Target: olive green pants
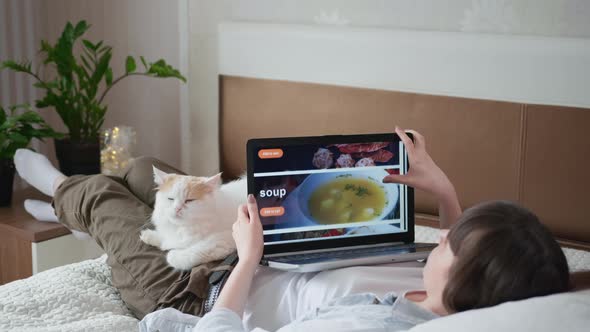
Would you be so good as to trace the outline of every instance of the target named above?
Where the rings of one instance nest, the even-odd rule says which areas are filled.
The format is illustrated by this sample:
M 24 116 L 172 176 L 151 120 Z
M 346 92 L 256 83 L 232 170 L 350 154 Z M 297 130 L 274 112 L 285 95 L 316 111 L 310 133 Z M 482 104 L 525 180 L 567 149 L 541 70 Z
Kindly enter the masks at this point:
M 220 262 L 212 262 L 198 266 L 189 271 L 177 271 L 166 263 L 166 252 L 142 242 L 139 236 L 141 230 L 148 227 L 155 200 L 155 185 L 153 179 L 152 165 L 168 173 L 185 174 L 180 171 L 154 158 L 142 157 L 135 159 L 126 170 L 122 177 L 99 175 L 78 175 L 70 177 L 62 183 L 56 191 L 53 201 L 55 212 L 60 222 L 69 228 L 88 233 L 108 255 L 107 263 L 112 270 L 112 283 L 119 290 L 123 300 L 131 311 L 140 319 L 149 313 L 160 308 L 169 307 L 175 308 L 185 313 L 202 316 L 203 304 L 209 287 L 207 278 Z

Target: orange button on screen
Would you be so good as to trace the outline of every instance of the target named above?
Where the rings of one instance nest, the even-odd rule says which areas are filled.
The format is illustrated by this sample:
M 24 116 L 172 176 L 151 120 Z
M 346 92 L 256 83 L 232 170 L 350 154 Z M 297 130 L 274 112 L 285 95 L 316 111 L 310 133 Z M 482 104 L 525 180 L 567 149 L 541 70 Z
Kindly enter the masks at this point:
M 260 149 L 258 153 L 259 158 L 264 159 L 281 158 L 283 155 L 283 150 L 281 149 Z
M 271 207 L 267 208 L 262 208 L 260 211 L 260 215 L 263 217 L 276 216 L 280 216 L 284 214 L 284 208 L 282 207 Z

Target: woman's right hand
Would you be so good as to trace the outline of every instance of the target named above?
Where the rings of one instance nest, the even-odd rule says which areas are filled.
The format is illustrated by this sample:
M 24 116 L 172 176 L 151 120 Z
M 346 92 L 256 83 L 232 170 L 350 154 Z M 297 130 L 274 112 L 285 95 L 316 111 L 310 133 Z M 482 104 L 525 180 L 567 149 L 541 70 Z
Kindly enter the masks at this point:
M 438 197 L 447 195 L 450 191 L 454 192 L 454 188 L 445 173 L 439 168 L 426 151 L 426 144 L 424 136 L 417 132 L 412 130 L 407 130 L 416 138 L 414 143 L 405 132 L 396 126 L 395 131 L 398 135 L 404 144 L 409 157 L 410 168 L 406 174 L 394 174 L 384 177 L 383 183 L 401 183 L 424 191 L 433 194 Z
M 238 206 L 238 216 L 237 221 L 233 224 L 232 235 L 236 243 L 236 246 L 240 262 L 250 263 L 248 264 L 258 265 L 263 253 L 263 232 L 261 222 L 259 216 L 257 204 L 254 195 L 248 195 L 247 204 Z

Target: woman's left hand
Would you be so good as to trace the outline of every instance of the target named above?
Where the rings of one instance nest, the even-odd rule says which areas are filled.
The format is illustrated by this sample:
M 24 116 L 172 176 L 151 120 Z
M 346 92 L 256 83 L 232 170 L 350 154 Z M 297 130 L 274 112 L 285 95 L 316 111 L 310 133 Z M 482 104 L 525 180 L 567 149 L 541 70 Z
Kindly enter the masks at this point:
M 238 209 L 238 217 L 232 228 L 233 232 L 232 234 L 235 241 L 239 259 L 242 262 L 258 265 L 263 253 L 263 234 L 262 227 L 259 216 L 258 209 L 254 196 L 250 194 L 248 197 L 248 203 L 241 205 Z
M 219 296 L 213 310 L 220 308 L 226 308 L 235 312 L 238 316 L 242 317 L 244 308 L 253 278 L 263 253 L 263 233 L 256 202 L 253 195 L 248 195 L 248 204 L 239 206 L 237 219 L 232 228 L 232 235 L 235 241 L 239 259 L 237 264 L 230 275 Z

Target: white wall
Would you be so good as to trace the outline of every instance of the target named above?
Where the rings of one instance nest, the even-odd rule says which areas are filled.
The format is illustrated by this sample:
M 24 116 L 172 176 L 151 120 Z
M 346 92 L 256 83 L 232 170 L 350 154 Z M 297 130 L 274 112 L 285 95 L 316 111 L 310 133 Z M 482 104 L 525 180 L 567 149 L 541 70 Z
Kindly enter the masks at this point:
M 87 19 L 93 26 L 88 37 L 92 39 L 103 39 L 115 48 L 113 63 L 117 72 L 122 69 L 126 54 L 142 54 L 151 59 L 163 57 L 188 73 L 189 85 L 181 85 L 177 81 L 133 78 L 116 87 L 107 99 L 109 110 L 105 127 L 117 124 L 130 124 L 138 129 L 138 154 L 153 155 L 183 168 L 193 174 L 214 174 L 218 169 L 218 119 L 217 24 L 227 20 L 314 24 L 330 23 L 366 27 L 404 28 L 426 30 L 501 33 L 567 37 L 590 37 L 590 1 L 583 0 L 293 0 L 54 0 L 0 0 L 0 58 L 34 54 L 38 47 L 39 38 L 55 39 L 67 20 Z M 29 82 L 6 73 L 0 75 L 0 102 L 5 103 L 32 99 L 35 91 L 26 90 Z M 45 111 L 54 125 L 60 122 L 52 112 Z M 42 148 L 53 156 L 53 146 Z
M 219 22 L 229 20 L 283 23 L 322 24 L 327 23 L 366 27 L 402 28 L 427 30 L 498 33 L 564 37 L 590 37 L 590 1 L 580 0 L 370 0 L 191 0 L 189 4 L 190 44 L 190 98 L 192 141 L 195 146 L 192 150 L 190 171 L 194 174 L 214 174 L 218 169 L 218 121 L 217 26 Z
M 340 27 L 314 25 L 241 22 L 224 22 L 219 25 L 218 71 L 220 75 L 226 75 L 373 89 L 504 101 L 520 103 L 579 107 L 590 108 L 590 39 L 434 31 L 399 29 Z

